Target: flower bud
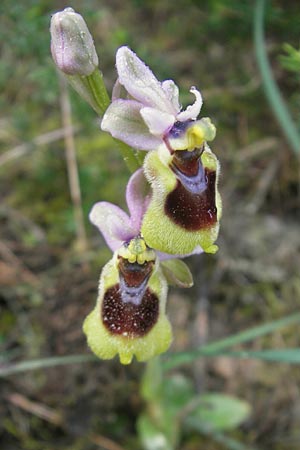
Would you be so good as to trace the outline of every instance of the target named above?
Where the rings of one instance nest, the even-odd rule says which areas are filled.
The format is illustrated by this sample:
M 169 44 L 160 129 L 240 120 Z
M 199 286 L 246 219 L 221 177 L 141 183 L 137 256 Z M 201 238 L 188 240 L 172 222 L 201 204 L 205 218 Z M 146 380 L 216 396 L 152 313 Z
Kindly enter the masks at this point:
M 54 61 L 58 68 L 67 75 L 74 75 L 87 76 L 92 74 L 98 65 L 98 58 L 92 37 L 82 16 L 69 7 L 60 12 L 58 12 L 52 16 L 50 29 L 51 35 L 51 50 Z

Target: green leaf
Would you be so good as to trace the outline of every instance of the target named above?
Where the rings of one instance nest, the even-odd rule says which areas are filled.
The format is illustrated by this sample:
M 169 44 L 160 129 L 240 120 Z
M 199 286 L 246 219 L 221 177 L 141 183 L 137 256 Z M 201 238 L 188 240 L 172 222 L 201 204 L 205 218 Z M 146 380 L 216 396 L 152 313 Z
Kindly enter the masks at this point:
M 192 351 L 177 353 L 169 356 L 163 364 L 163 369 L 168 370 L 183 364 L 187 364 L 192 362 L 203 356 L 207 356 L 211 357 L 215 356 L 224 355 L 232 346 L 244 343 L 278 330 L 286 326 L 298 323 L 300 322 L 300 313 L 288 316 L 284 318 L 267 323 L 228 337 L 224 339 L 203 346 Z
M 286 55 L 280 55 L 279 59 L 283 67 L 288 70 L 292 72 L 295 72 L 298 76 L 299 78 L 300 72 L 300 49 L 298 50 L 297 50 L 289 44 L 287 43 L 283 45 L 283 49 L 286 51 Z
M 193 286 L 193 277 L 191 272 L 189 268 L 182 260 L 176 259 L 172 259 L 167 261 L 163 261 L 161 264 L 162 269 L 168 283 L 173 286 L 177 286 L 183 288 L 188 288 Z
M 165 409 L 168 409 L 168 413 L 173 416 L 177 415 L 180 411 L 188 405 L 195 395 L 193 386 L 191 382 L 188 378 L 180 374 L 176 374 L 172 376 L 164 379 L 162 386 L 161 393 L 161 399 Z
M 216 393 L 208 393 L 210 394 L 205 394 L 198 397 L 199 401 L 198 406 L 185 418 L 185 424 L 190 428 L 198 429 L 198 424 L 201 424 L 211 431 L 218 431 L 231 430 L 237 427 L 249 417 L 251 410 L 250 405 L 246 402 L 230 396 Z
M 267 361 L 280 362 L 295 364 L 300 364 L 300 348 L 292 348 L 290 349 L 274 349 L 258 351 L 238 351 L 226 352 L 225 355 L 230 357 L 241 358 L 253 358 Z
M 156 426 L 148 415 L 142 414 L 139 418 L 137 422 L 137 430 L 144 450 L 174 450 L 174 448 L 168 440 L 165 434 Z
M 148 363 L 142 382 L 141 388 L 143 397 L 147 403 L 147 412 L 139 419 L 138 424 L 139 433 L 143 435 L 145 440 L 145 433 L 150 434 L 155 431 L 157 435 L 164 436 L 165 440 L 171 448 L 175 448 L 178 442 L 180 431 L 179 421 L 181 411 L 190 403 L 193 398 L 194 394 L 192 383 L 186 377 L 177 374 L 173 376 L 162 378 L 161 366 L 160 365 L 160 358 L 156 358 Z M 151 448 L 150 445 L 144 444 L 146 449 Z M 163 440 L 156 438 L 158 442 Z

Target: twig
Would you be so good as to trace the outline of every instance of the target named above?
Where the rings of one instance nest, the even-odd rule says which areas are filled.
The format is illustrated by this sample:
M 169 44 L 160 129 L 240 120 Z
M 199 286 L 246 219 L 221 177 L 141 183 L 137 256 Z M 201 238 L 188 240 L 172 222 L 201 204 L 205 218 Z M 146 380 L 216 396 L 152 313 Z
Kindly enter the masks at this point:
M 6 396 L 7 400 L 14 405 L 20 408 L 57 426 L 62 426 L 62 419 L 61 415 L 52 409 L 47 406 L 37 402 L 34 402 L 22 395 L 17 393 L 13 393 Z
M 254 158 L 258 156 L 261 156 L 261 154 L 271 150 L 274 150 L 277 145 L 278 147 L 278 139 L 274 137 L 267 137 L 257 141 L 256 141 L 246 146 L 239 150 L 237 157 L 240 162 L 244 162 L 250 159 Z
M 9 219 L 8 220 L 16 222 L 20 224 L 29 230 L 34 236 L 37 241 L 41 242 L 46 240 L 46 236 L 44 230 L 34 222 L 26 216 L 21 213 L 20 211 L 13 208 L 3 203 L 0 207 L 0 218 L 4 216 Z
M 264 202 L 269 189 L 279 168 L 280 163 L 278 159 L 274 159 L 269 165 L 263 173 L 260 178 L 258 182 L 257 188 L 253 196 L 253 200 L 250 202 L 246 208 L 247 212 L 251 214 L 255 214 L 260 208 Z
M 61 128 L 43 134 L 36 137 L 30 142 L 21 144 L 7 151 L 0 156 L 0 167 L 7 163 L 16 159 L 26 154 L 35 149 L 35 147 L 48 144 L 64 138 L 66 132 L 66 128 Z M 68 132 L 71 131 L 75 134 L 81 128 L 78 126 L 70 126 L 71 130 L 67 130 Z
M 36 286 L 40 285 L 40 281 L 38 277 L 31 272 L 27 267 L 25 267 L 21 260 L 16 256 L 4 242 L 0 241 L 0 254 L 5 261 L 6 261 L 19 271 L 25 281 L 35 286 Z
M 260 84 L 260 81 L 258 77 L 252 77 L 247 84 L 222 87 L 215 87 L 202 90 L 202 95 L 206 100 L 212 98 L 217 97 L 225 93 L 229 95 L 241 96 L 246 95 L 258 89 Z
M 82 252 L 86 251 L 87 247 L 87 241 L 82 208 L 82 202 L 79 178 L 75 147 L 74 136 L 72 128 L 72 119 L 71 106 L 67 84 L 65 79 L 59 72 L 60 88 L 61 93 L 60 100 L 63 126 L 64 130 L 64 137 L 66 158 L 68 174 L 70 192 L 74 210 L 74 216 L 76 227 L 76 231 L 78 243 L 78 249 Z

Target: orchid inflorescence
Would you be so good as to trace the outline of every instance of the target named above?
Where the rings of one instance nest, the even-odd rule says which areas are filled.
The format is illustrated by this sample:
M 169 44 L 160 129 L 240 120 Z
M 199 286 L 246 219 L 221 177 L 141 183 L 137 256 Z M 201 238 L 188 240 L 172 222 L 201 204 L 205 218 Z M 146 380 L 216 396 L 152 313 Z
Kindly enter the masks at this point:
M 167 285 L 171 283 L 188 287 L 192 285 L 191 273 L 181 259 L 192 254 L 215 253 L 218 248 L 215 244 L 218 234 L 222 207 L 218 190 L 219 162 L 207 143 L 215 138 L 216 129 L 209 118 L 198 119 L 202 104 L 201 93 L 193 86 L 190 91 L 195 97 L 195 102 L 182 111 L 178 88 L 172 80 L 159 81 L 148 67 L 126 46 L 119 48 L 116 55 L 117 80 L 113 89 L 112 100 L 109 105 L 92 38 L 82 17 L 70 7 L 53 15 L 51 23 L 51 49 L 54 61 L 75 88 L 91 105 L 100 114 L 104 113 L 101 124 L 102 129 L 135 150 L 148 152 L 141 167 L 132 174 L 127 185 L 126 196 L 129 215 L 114 204 L 102 201 L 94 205 L 89 216 L 92 223 L 99 229 L 113 254 L 112 259 L 104 266 L 100 278 L 98 298 L 95 309 L 85 319 L 83 327 L 90 349 L 102 359 L 111 359 L 118 353 L 122 364 L 129 364 L 134 356 L 141 362 L 167 350 L 172 340 L 171 326 L 166 314 Z

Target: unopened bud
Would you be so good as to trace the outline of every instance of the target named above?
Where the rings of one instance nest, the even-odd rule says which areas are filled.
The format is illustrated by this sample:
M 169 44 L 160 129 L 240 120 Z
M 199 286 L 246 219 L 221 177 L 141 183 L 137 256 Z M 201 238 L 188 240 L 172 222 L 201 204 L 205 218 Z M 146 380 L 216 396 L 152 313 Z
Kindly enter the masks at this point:
M 60 12 L 55 13 L 52 17 L 50 29 L 51 35 L 51 50 L 54 61 L 58 68 L 67 75 L 74 75 L 87 76 L 92 74 L 98 65 L 98 58 L 92 37 L 82 16 L 69 7 Z

